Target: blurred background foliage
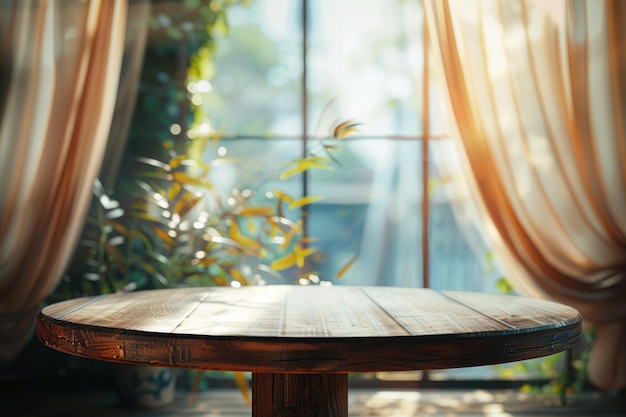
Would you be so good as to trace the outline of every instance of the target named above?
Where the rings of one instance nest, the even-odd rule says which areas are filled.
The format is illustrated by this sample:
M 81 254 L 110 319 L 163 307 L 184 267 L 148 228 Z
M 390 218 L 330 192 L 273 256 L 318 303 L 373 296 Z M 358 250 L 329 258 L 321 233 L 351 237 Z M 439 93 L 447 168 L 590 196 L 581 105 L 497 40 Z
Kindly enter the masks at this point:
M 187 146 L 187 133 L 199 118 L 187 87 L 188 82 L 200 79 L 211 79 L 215 74 L 213 60 L 216 49 L 216 37 L 228 31 L 228 10 L 234 5 L 248 6 L 250 0 L 152 0 L 152 7 L 149 19 L 149 29 L 142 70 L 132 122 L 129 130 L 127 145 L 116 189 L 116 198 L 125 192 L 124 184 L 136 168 L 136 157 L 166 158 L 170 148 L 183 153 Z M 180 130 L 172 131 L 172 125 L 180 126 Z
M 193 101 L 193 95 L 188 88 L 189 81 L 212 78 L 215 73 L 213 63 L 217 36 L 228 32 L 227 11 L 234 5 L 248 6 L 248 0 L 152 0 L 148 24 L 147 40 L 134 110 L 116 182 L 109 190 L 98 181 L 94 187 L 94 197 L 79 246 L 66 275 L 50 298 L 51 301 L 79 296 L 126 290 L 166 287 L 184 281 L 183 277 L 194 273 L 179 269 L 203 248 L 196 247 L 194 252 L 188 234 L 182 234 L 185 250 L 180 247 L 181 235 L 172 229 L 172 216 L 180 222 L 201 199 L 196 188 L 200 181 L 197 174 L 195 178 L 182 176 L 181 165 L 172 167 L 169 163 L 175 158 L 191 160 L 187 154 L 190 139 L 188 133 L 204 117 Z M 211 188 L 210 179 L 205 175 L 203 186 Z M 169 219 L 161 215 L 169 212 Z
M 337 122 L 329 126 L 328 137 L 334 144 L 318 139 L 314 150 L 298 158 L 280 162 L 266 171 L 261 182 L 250 187 L 219 187 L 214 180 L 225 174 L 219 169 L 236 162 L 220 144 L 220 135 L 211 124 L 211 119 L 201 105 L 208 96 L 219 100 L 219 95 L 213 94 L 210 81 L 215 75 L 216 34 L 227 35 L 227 9 L 234 5 L 247 5 L 246 1 L 156 1 L 152 7 L 147 45 L 136 104 L 123 161 L 116 186 L 110 191 L 98 180 L 94 185 L 94 195 L 81 240 L 67 273 L 49 302 L 86 295 L 190 285 L 254 285 L 269 282 L 312 284 L 323 284 L 315 272 L 306 268 L 307 258 L 317 252 L 304 230 L 300 210 L 324 197 L 317 195 L 294 196 L 280 183 L 310 170 L 332 170 L 337 160 L 332 154 L 339 150 L 338 141 L 357 131 L 357 122 Z M 249 41 L 250 64 L 260 77 L 277 60 L 271 52 L 260 54 L 268 48 L 257 48 L 254 42 L 266 39 L 244 30 L 242 43 Z M 276 188 L 260 191 L 257 187 L 271 180 Z M 354 261 L 353 257 L 335 276 L 340 278 Z M 231 105 L 216 106 L 226 112 L 240 111 Z M 291 281 L 280 273 L 289 269 Z

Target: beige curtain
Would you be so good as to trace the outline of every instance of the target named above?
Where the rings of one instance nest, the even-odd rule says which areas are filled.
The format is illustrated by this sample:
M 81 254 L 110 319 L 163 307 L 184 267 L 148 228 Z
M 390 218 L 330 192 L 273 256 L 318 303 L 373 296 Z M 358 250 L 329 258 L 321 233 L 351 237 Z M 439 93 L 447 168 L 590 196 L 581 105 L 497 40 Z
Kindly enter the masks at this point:
M 31 335 L 35 315 L 41 302 L 58 281 L 73 251 L 91 195 L 92 182 L 98 172 L 106 144 L 114 107 L 123 49 L 128 0 L 0 0 L 1 67 L 0 106 L 2 110 L 0 129 L 0 358 L 11 358 Z
M 121 163 L 126 147 L 130 126 L 133 118 L 145 52 L 149 29 L 149 21 L 151 9 L 151 0 L 129 0 L 129 6 L 127 12 L 127 22 L 121 72 L 116 97 L 116 101 L 109 136 L 100 171 L 99 178 L 105 188 L 109 190 L 114 187 L 120 170 Z
M 426 0 L 425 5 L 435 58 L 439 63 L 471 182 L 491 238 L 511 278 L 518 288 L 527 294 L 556 300 L 577 307 L 588 321 L 600 325 L 592 353 L 589 372 L 590 381 L 604 389 L 626 389 L 626 146 L 624 109 L 626 105 L 626 2 L 582 0 Z

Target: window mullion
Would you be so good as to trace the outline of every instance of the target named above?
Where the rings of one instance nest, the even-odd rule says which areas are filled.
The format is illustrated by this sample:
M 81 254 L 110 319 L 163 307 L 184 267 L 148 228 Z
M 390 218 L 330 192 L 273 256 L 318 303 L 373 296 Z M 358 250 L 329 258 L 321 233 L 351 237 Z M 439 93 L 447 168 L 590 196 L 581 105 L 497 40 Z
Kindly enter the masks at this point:
M 425 13 L 423 13 L 423 61 L 422 84 L 422 122 L 423 130 L 422 153 L 422 222 L 422 261 L 423 287 L 426 288 L 430 287 L 430 280 L 429 255 L 430 251 L 429 240 L 429 221 L 430 213 L 429 182 L 429 142 L 430 130 L 429 81 L 429 45 L 428 30 Z
M 302 52 L 301 59 L 302 69 L 301 92 L 301 114 L 302 146 L 301 157 L 304 158 L 307 156 L 308 144 L 308 41 L 309 19 L 309 4 L 308 0 L 301 0 L 301 26 Z M 309 209 L 306 205 L 301 208 L 302 226 L 303 236 L 308 238 L 308 223 Z M 306 197 L 309 193 L 308 188 L 308 171 L 302 172 L 302 197 Z M 305 238 L 304 242 L 308 242 Z

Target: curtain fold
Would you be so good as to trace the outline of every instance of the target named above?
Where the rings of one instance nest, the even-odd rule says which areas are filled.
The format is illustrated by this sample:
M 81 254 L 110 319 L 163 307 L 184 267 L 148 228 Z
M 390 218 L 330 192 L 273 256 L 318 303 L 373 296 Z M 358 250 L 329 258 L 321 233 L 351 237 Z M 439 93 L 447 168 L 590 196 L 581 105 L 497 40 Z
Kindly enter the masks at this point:
M 133 118 L 147 41 L 149 29 L 148 23 L 151 10 L 151 0 L 131 0 L 128 7 L 125 45 L 119 84 L 117 90 L 115 107 L 107 144 L 102 163 L 99 178 L 105 188 L 109 190 L 114 188 L 120 169 L 121 162 L 125 151 L 131 123 Z
M 75 246 L 91 196 L 92 183 L 98 173 L 106 145 L 112 118 L 120 72 L 128 7 L 127 0 L 48 0 L 22 0 L 2 3 L 0 10 L 0 33 L 2 37 L 2 90 L 5 94 L 0 130 L 0 358 L 12 358 L 31 335 L 35 315 L 41 302 L 54 287 L 63 272 Z
M 587 321 L 600 325 L 589 366 L 589 380 L 602 389 L 626 389 L 626 302 L 626 145 L 624 119 L 626 63 L 626 4 L 620 1 L 512 0 L 426 0 L 425 5 L 435 58 L 439 65 L 471 184 L 490 238 L 512 281 L 525 294 L 559 301 L 578 308 Z

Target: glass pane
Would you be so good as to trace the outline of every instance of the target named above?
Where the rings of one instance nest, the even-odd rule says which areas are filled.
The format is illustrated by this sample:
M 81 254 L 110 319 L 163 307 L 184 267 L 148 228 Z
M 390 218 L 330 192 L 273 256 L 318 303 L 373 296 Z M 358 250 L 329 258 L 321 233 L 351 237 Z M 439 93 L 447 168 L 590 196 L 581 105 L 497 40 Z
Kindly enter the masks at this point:
M 362 123 L 361 130 L 362 135 L 402 135 L 419 136 L 423 133 L 421 119 L 423 51 L 422 26 L 423 14 L 419 4 L 399 1 L 353 0 L 338 2 L 323 0 L 309 3 L 309 23 L 307 56 L 308 130 L 309 135 L 324 135 L 337 119 L 353 119 Z M 302 135 L 301 101 L 303 64 L 302 47 L 303 30 L 301 2 L 286 0 L 254 0 L 249 7 L 233 6 L 229 11 L 229 31 L 217 39 L 209 93 L 197 99 L 212 126 L 226 135 Z M 431 113 L 431 135 L 444 131 L 436 96 L 432 95 L 430 107 L 438 111 Z M 437 88 L 432 82 L 431 89 Z
M 210 80 L 210 92 L 202 96 L 201 106 L 214 128 L 226 135 L 301 135 L 300 86 L 302 70 L 301 59 L 301 30 L 300 13 L 296 2 L 284 0 L 254 0 L 249 7 L 234 6 L 229 9 L 229 30 L 223 35 L 218 37 L 214 60 L 213 76 Z
M 430 153 L 429 157 L 430 175 L 429 182 L 430 202 L 430 267 L 431 287 L 438 289 L 451 289 L 484 292 L 497 292 L 497 283 L 503 274 L 494 260 L 482 229 L 476 209 L 469 193 L 469 189 L 461 171 L 462 163 L 454 143 L 452 139 L 432 140 L 429 144 Z
M 309 40 L 309 115 L 311 122 L 310 133 L 315 134 L 316 122 L 329 102 L 336 101 L 338 111 L 332 117 L 350 118 L 363 122 L 362 133 L 369 135 L 417 135 L 421 133 L 420 107 L 421 99 L 421 77 L 423 64 L 422 13 L 418 4 L 410 2 L 367 0 L 346 0 L 339 2 L 331 0 L 309 1 L 312 16 Z
M 290 195 L 297 196 L 302 195 L 302 185 L 299 177 L 293 177 L 283 181 L 277 178 L 285 163 L 299 158 L 302 146 L 300 139 L 269 139 L 258 136 L 244 139 L 223 139 L 214 146 L 208 146 L 203 157 L 209 161 L 220 159 L 220 163 L 212 169 L 212 179 L 216 185 L 221 195 L 228 195 L 233 189 L 241 191 L 247 189 L 253 192 L 252 199 L 263 195 L 269 191 L 279 189 Z
M 355 263 L 337 283 L 342 284 L 374 285 L 421 286 L 421 215 L 420 203 L 422 194 L 419 164 L 421 150 L 419 141 L 395 141 L 383 138 L 375 139 L 352 139 L 343 141 L 339 152 L 333 154 L 337 161 L 334 171 L 314 171 L 310 173 L 310 194 L 325 197 L 311 208 L 310 231 L 322 249 L 322 268 L 326 276 L 335 276 L 353 257 L 357 256 Z

